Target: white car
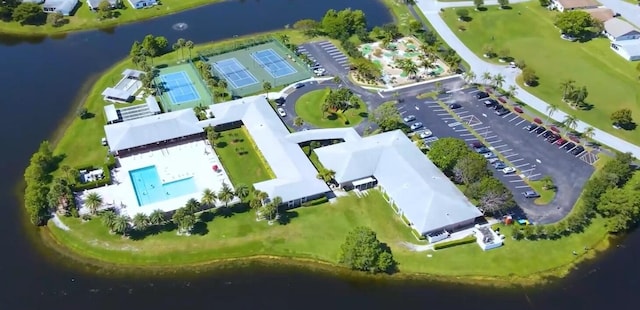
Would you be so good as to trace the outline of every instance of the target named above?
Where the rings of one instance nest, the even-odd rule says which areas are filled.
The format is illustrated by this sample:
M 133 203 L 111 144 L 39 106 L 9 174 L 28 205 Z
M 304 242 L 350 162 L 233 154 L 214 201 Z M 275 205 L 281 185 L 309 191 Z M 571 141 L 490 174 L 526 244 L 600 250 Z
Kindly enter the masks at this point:
M 495 154 L 496 153 L 490 152 L 486 152 L 488 153 L 481 154 L 487 159 L 489 159 L 497 157 Z
M 496 157 L 492 157 L 494 158 L 490 158 L 489 161 L 490 164 L 493 164 L 499 161 L 500 159 Z
M 278 114 L 282 117 L 286 117 L 287 116 L 286 111 L 282 108 L 277 108 L 277 110 Z
M 419 137 L 422 139 L 428 138 L 432 136 L 433 134 L 430 130 L 426 129 L 425 130 L 419 133 Z
M 516 168 L 512 167 L 507 167 L 503 169 L 502 168 L 502 172 L 505 174 L 510 174 L 515 172 L 516 170 Z
M 415 120 L 417 118 L 413 115 L 409 115 L 403 118 L 404 122 L 408 122 L 407 123 Z
M 424 126 L 423 125 L 421 122 L 417 122 L 415 123 L 410 126 L 411 130 L 415 130 L 414 131 Z

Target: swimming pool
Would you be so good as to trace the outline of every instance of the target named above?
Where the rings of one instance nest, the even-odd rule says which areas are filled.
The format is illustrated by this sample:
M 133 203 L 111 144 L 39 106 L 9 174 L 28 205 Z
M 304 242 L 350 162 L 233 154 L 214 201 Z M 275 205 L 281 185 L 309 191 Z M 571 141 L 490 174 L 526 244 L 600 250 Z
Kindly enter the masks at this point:
M 195 193 L 197 189 L 194 179 L 191 177 L 163 184 L 160 179 L 156 166 L 149 166 L 142 168 L 129 171 L 129 175 L 130 175 L 139 206 L 145 205 L 174 198 L 185 195 Z

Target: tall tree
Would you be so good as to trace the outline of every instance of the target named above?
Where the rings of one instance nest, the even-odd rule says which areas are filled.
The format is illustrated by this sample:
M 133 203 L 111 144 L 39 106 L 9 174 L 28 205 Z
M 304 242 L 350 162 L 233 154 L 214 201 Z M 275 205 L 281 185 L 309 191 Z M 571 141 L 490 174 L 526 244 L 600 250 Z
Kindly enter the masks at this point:
M 185 47 L 187 48 L 189 54 L 189 58 L 191 61 L 192 57 L 191 51 L 192 51 L 194 47 L 194 42 L 190 40 L 187 40 L 185 43 Z
M 217 195 L 219 200 L 224 203 L 224 206 L 227 207 L 229 202 L 234 199 L 234 194 L 232 189 L 224 182 L 223 181 L 222 187 Z
M 558 107 L 557 104 L 552 103 L 548 103 L 547 108 L 546 106 L 547 118 L 547 122 L 551 119 L 554 114 L 558 111 Z
M 126 234 L 129 228 L 129 218 L 123 215 L 119 215 L 114 219 L 113 226 L 113 232 L 126 236 Z
M 354 270 L 366 271 L 371 273 L 384 272 L 391 272 L 395 267 L 395 262 L 389 249 L 379 241 L 375 232 L 369 228 L 360 226 L 355 228 L 347 234 L 345 241 L 341 246 L 339 256 L 339 262 Z
M 164 224 L 165 220 L 165 216 L 163 211 L 159 209 L 153 210 L 149 217 L 149 223 L 150 225 L 154 225 L 156 226 Z
M 473 1 L 475 8 L 476 6 L 476 10 L 478 10 L 484 6 L 484 0 L 475 0 Z
M 429 159 L 437 166 L 446 173 L 451 173 L 459 160 L 470 152 L 469 149 L 463 140 L 452 138 L 442 138 L 432 143 L 428 155 Z
M 493 78 L 490 72 L 484 72 L 482 75 L 483 84 L 489 84 L 493 79 Z
M 113 228 L 116 221 L 117 216 L 113 211 L 109 210 L 104 212 L 100 215 L 100 216 L 102 223 L 108 228 L 110 232 L 115 232 Z
M 201 197 L 201 203 L 208 207 L 213 207 L 216 199 L 217 199 L 217 195 L 211 189 L 207 188 L 203 191 L 202 199 Z
M 245 184 L 238 184 L 235 189 L 235 196 L 237 196 L 241 201 L 245 201 L 245 199 L 249 197 L 250 193 L 250 188 Z
M 589 28 L 594 26 L 595 23 L 594 20 L 588 12 L 581 10 L 569 10 L 557 15 L 554 23 L 556 27 L 558 27 L 562 33 L 568 35 L 572 37 L 581 37 L 589 32 Z
M 562 82 L 561 81 L 560 87 L 562 91 L 562 99 L 563 101 L 567 101 L 567 100 L 574 91 L 575 89 L 575 81 L 570 79 Z
M 149 223 L 149 218 L 146 214 L 142 213 L 139 213 L 135 214 L 132 220 L 134 226 L 136 230 L 141 231 L 143 231 L 148 227 Z
M 457 162 L 453 169 L 453 173 L 455 177 L 456 181 L 465 184 L 470 184 L 478 181 L 485 177 L 489 176 L 491 174 L 487 168 L 487 164 L 486 160 L 483 155 L 473 152 L 468 152 L 460 158 Z
M 632 112 L 631 110 L 627 108 L 623 108 L 615 111 L 611 114 L 610 118 L 611 120 L 614 124 L 626 129 L 631 127 L 633 123 Z
M 401 116 L 394 102 L 386 102 L 381 105 L 374 110 L 370 118 L 371 121 L 377 125 L 383 131 L 389 131 L 401 128 L 404 126 Z
M 574 131 L 578 124 L 578 120 L 576 116 L 567 114 L 564 119 L 562 123 L 565 126 L 569 129 Z
M 594 137 L 595 133 L 595 128 L 590 126 L 586 128 L 585 127 L 584 133 L 583 131 L 582 136 L 586 139 L 591 139 Z
M 505 80 L 504 76 L 501 74 L 496 74 L 496 75 L 492 77 L 492 86 L 495 88 L 502 88 L 503 84 L 504 84 Z
M 40 22 L 46 19 L 45 14 L 39 4 L 31 2 L 21 2 L 13 11 L 12 16 L 14 20 L 23 24 L 35 24 Z
M 98 193 L 94 192 L 90 192 L 85 198 L 84 203 L 87 208 L 92 215 L 96 214 L 98 209 L 102 206 L 103 200 L 101 196 Z

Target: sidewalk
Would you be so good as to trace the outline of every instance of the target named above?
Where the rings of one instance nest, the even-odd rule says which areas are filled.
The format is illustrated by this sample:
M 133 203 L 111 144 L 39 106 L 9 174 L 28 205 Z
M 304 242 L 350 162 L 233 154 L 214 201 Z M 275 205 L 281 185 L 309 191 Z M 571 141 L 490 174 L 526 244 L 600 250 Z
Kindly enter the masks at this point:
M 516 68 L 510 68 L 506 65 L 500 65 L 489 63 L 478 57 L 468 48 L 462 42 L 447 25 L 439 14 L 440 7 L 446 7 L 450 3 L 440 3 L 433 0 L 417 0 L 415 6 L 422 11 L 425 16 L 433 26 L 433 30 L 439 33 L 442 38 L 453 49 L 469 64 L 470 68 L 477 76 L 476 82 L 480 82 L 479 79 L 486 71 L 493 75 L 502 74 L 506 80 L 502 88 L 507 88 L 512 85 L 516 87 L 517 93 L 516 97 L 527 105 L 543 114 L 546 114 L 547 103 L 531 94 L 525 89 L 519 86 L 516 82 L 516 77 L 520 74 L 520 70 Z M 612 135 L 596 128 L 593 139 L 605 145 L 623 152 L 631 152 L 636 158 L 640 158 L 640 147 Z M 556 121 L 562 122 L 567 114 L 560 110 L 553 114 L 552 119 Z M 580 120 L 576 127 L 577 132 L 582 132 L 589 127 L 594 127 Z

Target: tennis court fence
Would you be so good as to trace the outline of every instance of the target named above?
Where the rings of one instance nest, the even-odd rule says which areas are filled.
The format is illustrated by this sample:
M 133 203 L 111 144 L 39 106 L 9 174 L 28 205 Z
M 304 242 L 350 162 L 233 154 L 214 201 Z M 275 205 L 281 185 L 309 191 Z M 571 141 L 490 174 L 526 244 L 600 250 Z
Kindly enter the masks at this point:
M 213 101 L 215 101 L 215 97 L 209 88 L 208 84 L 203 80 L 199 70 L 197 68 L 193 63 L 191 59 L 188 60 L 190 61 L 188 61 L 191 68 L 193 70 L 194 76 L 191 77 L 200 79 L 205 87 L 204 88 L 207 93 Z

